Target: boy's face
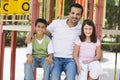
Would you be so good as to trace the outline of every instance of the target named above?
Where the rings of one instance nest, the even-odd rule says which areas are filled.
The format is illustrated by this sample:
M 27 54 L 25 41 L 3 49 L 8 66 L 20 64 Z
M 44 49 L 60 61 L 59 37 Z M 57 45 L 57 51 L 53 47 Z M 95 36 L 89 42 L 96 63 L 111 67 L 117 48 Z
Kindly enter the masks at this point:
M 46 25 L 43 23 L 39 23 L 41 22 L 37 23 L 37 25 L 35 27 L 36 34 L 44 34 L 46 30 Z

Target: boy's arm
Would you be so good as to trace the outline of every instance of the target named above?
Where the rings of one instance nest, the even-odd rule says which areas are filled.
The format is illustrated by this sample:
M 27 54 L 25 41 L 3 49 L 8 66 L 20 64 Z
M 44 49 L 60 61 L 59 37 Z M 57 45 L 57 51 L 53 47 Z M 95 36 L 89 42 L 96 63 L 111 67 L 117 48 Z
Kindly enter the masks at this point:
M 48 58 L 47 56 L 46 60 L 48 64 L 52 64 L 53 62 L 53 57 L 54 51 L 52 41 L 50 41 L 48 45 Z
M 28 43 L 30 44 L 27 44 L 27 48 L 26 49 L 27 54 L 30 54 L 31 56 L 32 52 L 32 43 Z
M 32 43 L 28 43 L 30 44 L 27 44 L 27 48 L 26 52 L 27 52 L 26 56 L 27 58 L 27 62 L 28 64 L 32 64 L 33 63 L 32 50 Z

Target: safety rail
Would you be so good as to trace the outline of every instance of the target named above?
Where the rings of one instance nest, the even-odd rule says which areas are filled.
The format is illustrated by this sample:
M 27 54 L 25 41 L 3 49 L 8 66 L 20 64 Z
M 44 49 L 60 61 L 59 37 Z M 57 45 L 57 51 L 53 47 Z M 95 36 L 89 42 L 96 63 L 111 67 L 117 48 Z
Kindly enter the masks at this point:
M 115 46 L 115 52 L 114 50 L 115 54 L 115 60 L 114 73 L 114 80 L 116 80 L 116 76 L 117 64 L 117 60 L 118 50 L 118 46 L 120 46 L 120 43 L 117 42 L 113 43 L 103 42 L 102 45 L 106 45 Z
M 29 25 L 4 25 L 2 29 L 3 30 L 18 31 L 31 31 L 31 26 Z

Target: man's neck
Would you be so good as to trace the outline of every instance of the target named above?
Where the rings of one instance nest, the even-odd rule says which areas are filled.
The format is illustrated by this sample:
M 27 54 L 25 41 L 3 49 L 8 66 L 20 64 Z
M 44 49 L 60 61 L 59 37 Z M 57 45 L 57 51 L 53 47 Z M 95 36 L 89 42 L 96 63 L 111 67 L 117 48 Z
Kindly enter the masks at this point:
M 67 23 L 69 27 L 74 27 L 78 24 L 76 23 L 71 22 L 68 18 Z

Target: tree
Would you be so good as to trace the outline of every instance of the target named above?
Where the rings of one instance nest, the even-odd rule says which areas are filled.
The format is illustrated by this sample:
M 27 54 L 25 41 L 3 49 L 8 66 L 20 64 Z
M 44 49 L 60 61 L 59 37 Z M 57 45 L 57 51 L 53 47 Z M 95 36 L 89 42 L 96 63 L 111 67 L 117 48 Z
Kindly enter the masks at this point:
M 118 0 L 107 0 L 106 7 L 107 5 L 106 12 L 106 16 L 107 22 L 106 20 L 106 25 L 105 25 L 107 29 L 116 29 L 116 26 L 118 26 L 118 20 L 119 10 L 118 12 L 119 8 L 118 5 L 115 4 L 118 3 Z
M 64 15 L 67 16 L 69 11 L 70 5 L 76 2 L 74 1 L 76 0 L 65 0 L 65 10 Z

